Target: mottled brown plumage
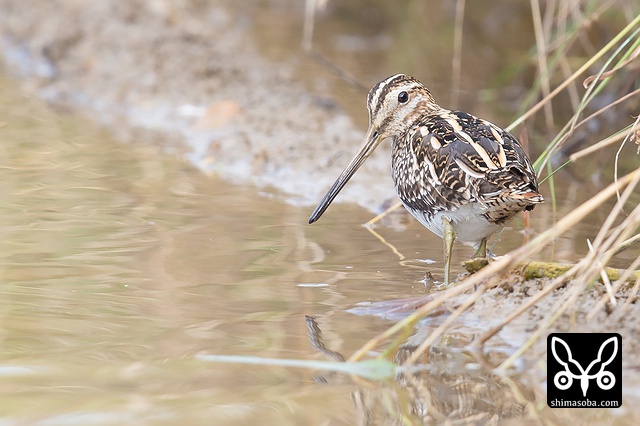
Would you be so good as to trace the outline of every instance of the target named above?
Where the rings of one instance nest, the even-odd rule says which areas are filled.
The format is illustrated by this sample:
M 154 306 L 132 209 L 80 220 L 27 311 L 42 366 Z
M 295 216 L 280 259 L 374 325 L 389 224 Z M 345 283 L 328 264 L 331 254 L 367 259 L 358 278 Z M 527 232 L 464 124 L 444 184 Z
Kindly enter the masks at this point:
M 484 256 L 486 239 L 522 210 L 530 210 L 544 199 L 539 193 L 536 176 L 527 155 L 512 135 L 494 124 L 464 112 L 448 110 L 437 105 L 430 92 L 415 78 L 401 74 L 384 79 L 370 90 L 367 103 L 370 117 L 370 124 L 367 136 L 355 157 L 332 186 L 309 219 L 310 224 L 317 220 L 353 174 L 384 139 L 392 137 L 392 174 L 398 196 L 410 213 L 430 230 L 445 240 L 445 282 L 448 282 L 451 248 L 454 238 L 474 244 L 478 250 L 475 255 Z

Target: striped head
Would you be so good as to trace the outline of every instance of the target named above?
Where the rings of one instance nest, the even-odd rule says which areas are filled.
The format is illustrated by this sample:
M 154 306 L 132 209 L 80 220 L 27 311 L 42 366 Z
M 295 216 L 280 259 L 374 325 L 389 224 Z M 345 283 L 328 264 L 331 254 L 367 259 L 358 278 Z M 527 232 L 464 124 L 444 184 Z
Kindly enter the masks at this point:
M 434 111 L 439 109 L 432 95 L 422 83 L 413 77 L 403 74 L 398 74 L 387 78 L 376 85 L 370 90 L 367 100 L 367 107 L 369 111 L 370 130 L 376 132 L 380 140 L 402 134 L 408 130 L 419 116 L 428 111 Z
M 369 128 L 364 140 L 355 156 L 343 171 L 316 208 L 309 219 L 309 223 L 313 223 L 320 217 L 347 182 L 364 162 L 384 139 L 401 135 L 410 129 L 417 118 L 425 113 L 439 109 L 430 93 L 419 81 L 412 77 L 404 74 L 397 74 L 386 79 L 374 86 L 368 94 L 367 105 L 370 119 Z

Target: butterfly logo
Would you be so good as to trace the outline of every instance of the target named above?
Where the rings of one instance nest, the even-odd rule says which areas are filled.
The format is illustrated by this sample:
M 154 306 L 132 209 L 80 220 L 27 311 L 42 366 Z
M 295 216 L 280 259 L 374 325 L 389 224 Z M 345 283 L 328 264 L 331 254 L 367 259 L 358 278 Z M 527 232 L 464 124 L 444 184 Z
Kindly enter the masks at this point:
M 617 337 L 612 337 L 603 342 L 599 349 L 597 357 L 585 368 L 577 361 L 573 357 L 571 350 L 565 341 L 554 335 L 551 342 L 552 353 L 557 362 L 564 367 L 564 371 L 558 372 L 554 377 L 553 381 L 557 389 L 561 390 L 565 390 L 571 387 L 574 379 L 579 380 L 583 395 L 585 398 L 588 389 L 590 380 L 595 379 L 599 388 L 603 390 L 609 390 L 616 384 L 616 378 L 612 372 L 604 370 L 615 358 L 619 349 Z M 614 345 L 609 349 L 612 353 L 607 360 L 603 360 L 605 348 L 610 345 Z M 573 372 L 579 370 L 579 375 Z M 562 360 L 565 355 L 567 360 Z

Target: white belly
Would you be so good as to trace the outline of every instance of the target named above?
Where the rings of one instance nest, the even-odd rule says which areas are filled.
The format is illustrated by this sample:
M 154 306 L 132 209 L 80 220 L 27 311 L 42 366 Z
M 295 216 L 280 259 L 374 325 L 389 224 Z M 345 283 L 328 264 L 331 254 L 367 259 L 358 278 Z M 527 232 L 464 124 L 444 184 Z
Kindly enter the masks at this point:
M 460 207 L 454 211 L 442 211 L 429 218 L 423 212 L 413 210 L 405 206 L 410 213 L 421 223 L 431 231 L 442 238 L 443 236 L 443 217 L 449 220 L 453 227 L 457 240 L 470 243 L 476 243 L 500 230 L 502 226 L 490 223 L 482 214 L 486 211 L 477 204 L 471 203 Z

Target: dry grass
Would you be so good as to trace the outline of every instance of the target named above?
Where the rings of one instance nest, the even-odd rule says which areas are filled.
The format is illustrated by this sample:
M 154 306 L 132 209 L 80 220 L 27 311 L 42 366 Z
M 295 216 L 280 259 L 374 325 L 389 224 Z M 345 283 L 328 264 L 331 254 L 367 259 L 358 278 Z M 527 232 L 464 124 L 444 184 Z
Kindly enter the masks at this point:
M 508 313 L 500 323 L 476 340 L 476 345 L 483 345 L 505 326 L 537 304 L 542 303 L 554 290 L 570 281 L 574 282 L 557 301 L 550 314 L 536 328 L 521 347 L 501 365 L 499 369 L 506 369 L 536 341 L 551 331 L 559 317 L 574 312 L 585 292 L 592 291 L 595 280 L 602 280 L 605 289 L 598 302 L 587 315 L 587 321 L 603 309 L 610 315 L 622 316 L 636 302 L 640 281 L 635 282 L 626 299 L 620 299 L 619 291 L 640 263 L 640 257 L 633 261 L 617 281 L 611 283 L 603 271 L 618 252 L 636 244 L 640 238 L 640 208 L 637 204 L 637 193 L 640 180 L 640 167 L 619 178 L 616 164 L 615 175 L 611 176 L 609 185 L 522 247 L 509 253 L 461 283 L 435 294 L 413 313 L 371 340 L 350 357 L 349 362 L 361 359 L 369 352 L 391 339 L 395 342 L 384 350 L 384 356 L 392 357 L 410 331 L 422 318 L 442 308 L 446 301 L 472 291 L 438 328 L 432 331 L 408 359 L 406 363 L 417 363 L 460 316 L 480 299 L 486 290 L 503 283 L 505 274 L 516 264 L 530 259 L 597 209 L 602 209 L 613 197 L 617 200 L 593 241 L 586 241 L 584 258 L 515 311 Z M 536 47 L 534 55 L 539 77 L 528 99 L 538 99 L 509 126 L 509 131 L 541 112 L 549 128 L 554 128 L 553 98 L 565 92 L 572 101 L 574 113 L 534 163 L 542 181 L 546 181 L 553 193 L 553 176 L 560 168 L 594 154 L 612 144 L 618 144 L 620 149 L 626 144 L 635 143 L 640 132 L 640 122 L 636 120 L 609 136 L 573 153 L 560 167 L 555 168 L 550 160 L 570 140 L 577 130 L 606 111 L 613 110 L 639 94 L 640 88 L 621 94 L 615 101 L 585 116 L 597 94 L 615 85 L 616 78 L 637 71 L 637 58 L 640 54 L 640 15 L 631 14 L 627 25 L 603 47 L 594 51 L 577 69 L 572 70 L 571 49 L 590 27 L 613 8 L 620 7 L 621 2 L 547 2 L 544 14 L 538 0 L 531 0 L 532 15 L 535 31 Z M 456 10 L 456 25 L 461 26 L 465 2 L 460 1 Z M 462 31 L 460 27 L 456 31 L 454 51 L 459 55 Z M 454 80 L 459 59 L 453 57 Z M 597 73 L 589 75 L 591 69 L 598 69 Z M 553 86 L 560 76 L 562 82 Z M 627 3 L 622 3 L 624 7 L 632 7 Z
M 506 314 L 501 322 L 476 339 L 475 344 L 481 348 L 504 327 L 540 303 L 546 303 L 551 293 L 570 282 L 549 313 L 530 334 L 524 344 L 499 366 L 498 370 L 506 370 L 537 341 L 553 330 L 555 322 L 564 315 L 575 315 L 585 292 L 595 291 L 594 283 L 600 279 L 604 288 L 597 303 L 586 315 L 587 321 L 603 310 L 609 315 L 621 317 L 635 304 L 640 286 L 640 279 L 636 279 L 624 299 L 620 291 L 640 265 L 640 255 L 634 260 L 615 282 L 611 282 L 604 271 L 616 254 L 628 248 L 636 249 L 640 239 L 640 207 L 638 203 L 639 166 L 622 177 L 618 176 L 618 157 L 624 146 L 640 142 L 640 118 L 631 118 L 626 126 L 600 140 L 594 140 L 586 147 L 565 154 L 560 166 L 554 166 L 551 160 L 571 141 L 578 129 L 585 128 L 604 112 L 621 114 L 620 109 L 640 94 L 640 88 L 635 87 L 620 90 L 622 78 L 638 73 L 638 58 L 640 54 L 640 15 L 631 1 L 586 1 L 580 0 L 544 2 L 529 0 L 536 44 L 531 55 L 538 77 L 523 103 L 526 107 L 507 129 L 511 130 L 540 115 L 549 131 L 557 127 L 553 100 L 561 94 L 569 99 L 574 112 L 533 164 L 541 180 L 550 188 L 552 208 L 556 208 L 554 175 L 567 164 L 576 163 L 614 144 L 619 144 L 614 173 L 606 187 L 523 246 L 507 254 L 458 284 L 433 294 L 414 312 L 365 344 L 347 360 L 353 362 L 365 358 L 367 354 L 385 344 L 381 357 L 392 359 L 420 320 L 441 309 L 451 298 L 463 296 L 463 300 L 406 360 L 405 364 L 418 364 L 428 358 L 430 347 L 443 336 L 463 313 L 473 306 L 488 289 L 503 284 L 506 275 L 516 264 L 527 261 L 546 248 L 558 237 L 566 233 L 591 213 L 616 200 L 594 239 L 585 243 L 583 259 L 578 262 L 515 310 Z M 457 103 L 460 87 L 460 69 L 466 1 L 458 0 L 456 4 L 452 62 L 452 105 Z M 597 48 L 587 42 L 589 32 L 601 19 L 610 19 L 610 14 L 626 16 L 626 25 L 602 47 Z M 597 95 L 605 91 L 618 97 L 604 107 L 594 108 Z M 573 54 L 577 44 L 590 47 L 591 53 L 579 57 Z M 305 36 L 305 49 L 311 53 L 311 30 Z M 402 259 L 401 255 L 369 226 L 367 227 Z M 398 203 L 381 216 L 398 207 Z M 330 69 L 339 75 L 343 72 Z

